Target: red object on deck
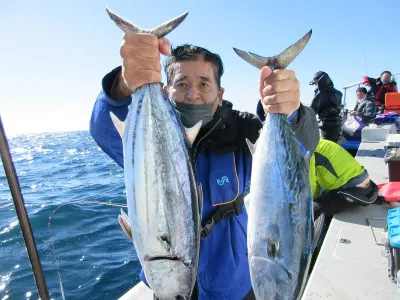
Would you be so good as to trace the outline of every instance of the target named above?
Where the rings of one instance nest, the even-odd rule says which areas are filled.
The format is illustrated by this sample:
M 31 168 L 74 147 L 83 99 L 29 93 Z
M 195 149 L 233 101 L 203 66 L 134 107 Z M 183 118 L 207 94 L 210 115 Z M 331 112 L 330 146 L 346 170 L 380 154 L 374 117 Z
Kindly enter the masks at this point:
M 400 110 L 400 93 L 396 93 L 390 92 L 392 93 L 386 93 L 385 96 L 385 109 L 391 111 L 394 109 L 395 110 Z
M 400 182 L 388 182 L 386 183 L 378 184 L 378 185 L 380 192 L 385 199 L 386 202 L 393 202 L 400 201 Z

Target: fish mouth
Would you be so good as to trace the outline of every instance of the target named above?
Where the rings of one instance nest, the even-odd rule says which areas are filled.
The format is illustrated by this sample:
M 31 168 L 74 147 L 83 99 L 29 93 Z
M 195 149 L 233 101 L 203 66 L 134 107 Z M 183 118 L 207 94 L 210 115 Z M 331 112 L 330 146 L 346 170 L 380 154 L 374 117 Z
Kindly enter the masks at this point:
M 144 260 L 146 262 L 156 261 L 163 260 L 180 261 L 181 261 L 181 259 L 177 257 L 169 256 L 153 256 L 151 257 L 145 257 Z
M 144 262 L 149 263 L 159 261 L 159 262 L 172 261 L 179 262 L 183 264 L 184 266 L 188 267 L 192 266 L 192 264 L 190 260 L 186 260 L 180 257 L 174 256 L 145 256 L 144 258 Z
M 270 277 L 278 278 L 283 281 L 288 280 L 292 280 L 293 276 L 293 272 L 287 269 L 282 265 L 275 261 L 265 257 L 255 256 L 254 255 L 251 259 L 250 265 L 251 269 L 254 274 L 261 274 L 269 272 L 268 273 L 272 276 Z

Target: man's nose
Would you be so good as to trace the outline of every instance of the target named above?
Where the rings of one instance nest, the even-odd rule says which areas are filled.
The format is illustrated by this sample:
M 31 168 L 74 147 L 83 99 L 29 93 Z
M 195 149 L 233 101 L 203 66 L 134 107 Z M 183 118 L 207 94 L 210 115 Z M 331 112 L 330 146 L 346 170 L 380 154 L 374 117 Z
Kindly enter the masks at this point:
M 186 99 L 191 102 L 195 102 L 200 100 L 200 93 L 198 89 L 194 87 L 192 87 L 188 89 L 186 95 Z

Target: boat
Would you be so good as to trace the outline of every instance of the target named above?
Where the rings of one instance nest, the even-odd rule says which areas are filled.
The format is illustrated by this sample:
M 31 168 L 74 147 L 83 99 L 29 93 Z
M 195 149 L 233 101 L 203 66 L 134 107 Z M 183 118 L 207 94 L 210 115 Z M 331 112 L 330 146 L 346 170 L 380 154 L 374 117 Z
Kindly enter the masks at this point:
M 400 289 L 393 280 L 388 277 L 388 261 L 386 256 L 385 245 L 389 235 L 386 231 L 388 210 L 392 208 L 390 204 L 380 205 L 373 204 L 366 207 L 357 207 L 335 215 L 328 225 L 325 236 L 310 273 L 302 298 L 303 300 L 327 298 L 336 299 L 393 299 L 397 296 L 400 297 Z M 389 135 L 400 136 L 398 127 L 394 122 L 384 124 L 372 124 L 363 128 L 361 134 L 361 139 L 355 157 L 369 172 L 371 179 L 378 184 L 388 182 L 389 178 L 387 166 L 384 161 L 386 143 Z M 153 292 L 141 281 L 119 299 L 123 300 L 134 299 L 142 300 L 153 299 Z M 47 299 L 45 284 L 41 283 L 42 299 Z M 38 261 L 35 265 L 40 276 L 41 267 Z

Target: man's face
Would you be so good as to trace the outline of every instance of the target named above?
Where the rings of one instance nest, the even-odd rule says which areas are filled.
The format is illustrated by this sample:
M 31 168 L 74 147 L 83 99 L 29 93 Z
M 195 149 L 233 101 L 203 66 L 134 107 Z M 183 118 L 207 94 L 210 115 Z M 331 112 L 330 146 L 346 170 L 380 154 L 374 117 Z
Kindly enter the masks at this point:
M 169 84 L 166 89 L 169 98 L 177 102 L 196 105 L 201 104 L 213 104 L 213 115 L 218 107 L 222 105 L 222 97 L 224 92 L 224 88 L 218 88 L 218 84 L 215 75 L 215 68 L 212 63 L 201 60 L 190 61 L 177 62 L 174 66 L 175 70 Z
M 360 91 L 357 91 L 356 94 L 357 99 L 360 100 L 366 97 L 366 94 Z
M 389 73 L 383 73 L 381 76 L 381 81 L 384 82 L 390 82 L 391 76 Z

